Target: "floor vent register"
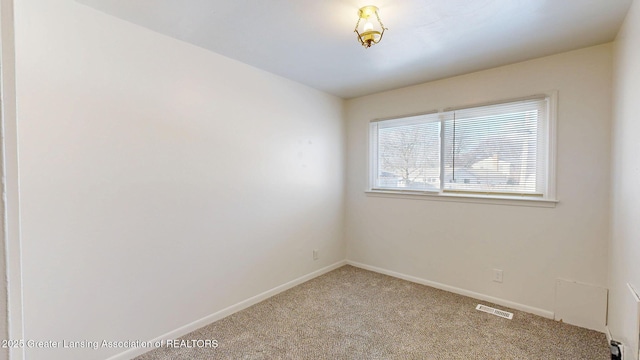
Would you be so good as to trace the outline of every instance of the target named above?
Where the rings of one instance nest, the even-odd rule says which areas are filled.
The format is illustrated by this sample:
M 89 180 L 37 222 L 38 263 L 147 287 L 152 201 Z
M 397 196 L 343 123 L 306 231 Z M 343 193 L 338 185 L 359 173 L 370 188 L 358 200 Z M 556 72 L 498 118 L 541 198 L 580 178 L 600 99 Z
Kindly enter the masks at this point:
M 476 310 L 477 310 L 491 314 L 504 318 L 511 320 L 513 317 L 513 313 L 508 312 L 497 309 L 487 306 L 486 305 L 478 304 L 476 308 Z

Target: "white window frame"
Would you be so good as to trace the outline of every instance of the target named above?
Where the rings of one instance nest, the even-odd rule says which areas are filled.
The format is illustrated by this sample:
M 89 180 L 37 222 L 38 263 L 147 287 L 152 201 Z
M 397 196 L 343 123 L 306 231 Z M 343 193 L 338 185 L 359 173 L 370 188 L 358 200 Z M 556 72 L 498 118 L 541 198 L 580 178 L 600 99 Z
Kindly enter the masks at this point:
M 520 98 L 502 100 L 488 103 L 476 104 L 465 106 L 453 107 L 416 114 L 398 116 L 390 118 L 374 119 L 369 124 L 369 145 L 367 175 L 368 183 L 366 191 L 367 196 L 446 201 L 513 205 L 518 206 L 555 207 L 558 202 L 556 195 L 556 134 L 558 91 L 551 91 L 542 94 Z M 478 193 L 450 192 L 443 190 L 444 173 L 442 169 L 444 161 L 443 157 L 442 144 L 440 154 L 441 158 L 440 187 L 439 191 L 422 190 L 386 189 L 379 189 L 375 188 L 377 174 L 378 148 L 378 130 L 377 123 L 384 121 L 423 115 L 431 115 L 437 113 L 443 114 L 453 111 L 468 108 L 487 106 L 541 98 L 546 98 L 548 102 L 547 127 L 546 132 L 547 139 L 546 148 L 547 155 L 546 168 L 546 188 L 542 197 L 514 196 L 491 193 L 482 194 Z M 444 131 L 444 121 L 441 117 L 441 139 Z

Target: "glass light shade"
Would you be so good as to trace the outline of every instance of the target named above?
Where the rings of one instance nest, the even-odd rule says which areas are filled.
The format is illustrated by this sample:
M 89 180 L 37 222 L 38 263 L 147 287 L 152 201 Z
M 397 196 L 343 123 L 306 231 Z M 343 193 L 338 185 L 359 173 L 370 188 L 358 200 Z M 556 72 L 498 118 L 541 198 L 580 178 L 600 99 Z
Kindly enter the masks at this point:
M 378 12 L 378 7 L 370 5 L 359 9 L 358 13 L 359 19 L 353 32 L 356 32 L 358 41 L 366 48 L 368 48 L 377 43 L 381 40 L 385 30 L 386 30 L 380 19 Z

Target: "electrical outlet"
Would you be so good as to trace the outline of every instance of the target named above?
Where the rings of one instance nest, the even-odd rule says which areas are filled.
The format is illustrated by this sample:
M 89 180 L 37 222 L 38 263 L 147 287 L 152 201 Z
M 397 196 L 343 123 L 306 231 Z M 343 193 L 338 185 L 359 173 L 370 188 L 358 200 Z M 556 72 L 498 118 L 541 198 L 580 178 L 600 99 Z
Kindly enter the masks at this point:
M 494 272 L 493 279 L 494 282 L 502 283 L 503 281 L 503 270 L 497 269 L 493 269 Z
M 313 260 L 318 260 L 319 258 L 319 251 L 316 249 L 314 249 L 313 252 Z

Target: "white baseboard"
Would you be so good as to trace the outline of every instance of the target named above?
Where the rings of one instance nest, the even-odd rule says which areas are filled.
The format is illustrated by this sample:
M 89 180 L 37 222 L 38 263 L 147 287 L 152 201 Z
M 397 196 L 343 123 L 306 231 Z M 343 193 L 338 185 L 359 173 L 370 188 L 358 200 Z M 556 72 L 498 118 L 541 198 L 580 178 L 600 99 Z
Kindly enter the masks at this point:
M 219 320 L 267 299 L 284 291 L 303 283 L 347 264 L 346 260 L 343 260 L 298 278 L 257 295 L 233 305 L 207 316 L 162 335 L 149 341 L 153 343 L 170 339 L 176 339 L 202 327 Z M 106 360 L 128 360 L 132 358 L 143 354 L 151 350 L 150 348 L 133 348 L 109 358 Z
M 476 299 L 486 301 L 514 309 L 541 316 L 546 318 L 553 319 L 554 315 L 553 311 L 546 310 L 506 300 L 483 294 L 467 290 L 420 278 L 388 270 L 381 268 L 347 260 L 347 264 L 360 268 L 420 284 L 432 287 Z

